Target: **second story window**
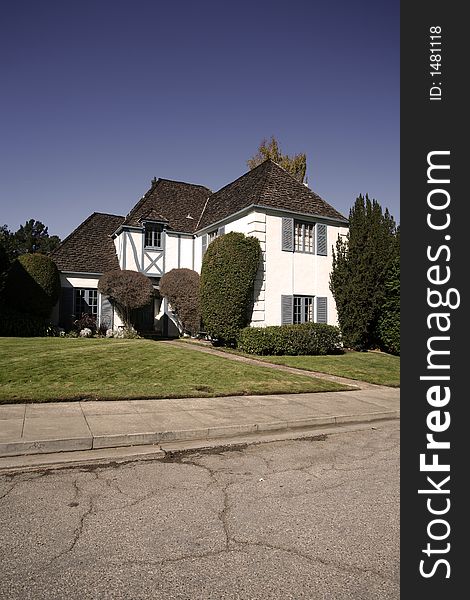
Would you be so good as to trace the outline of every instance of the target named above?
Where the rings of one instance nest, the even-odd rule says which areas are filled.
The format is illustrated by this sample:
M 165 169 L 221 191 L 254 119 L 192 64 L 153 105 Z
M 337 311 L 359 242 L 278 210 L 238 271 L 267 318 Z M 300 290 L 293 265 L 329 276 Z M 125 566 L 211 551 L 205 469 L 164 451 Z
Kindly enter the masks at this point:
M 311 223 L 304 223 L 296 221 L 294 223 L 294 251 L 310 253 L 314 253 L 314 229 L 315 225 Z
M 207 234 L 207 243 L 208 245 L 213 241 L 219 236 L 219 234 L 218 230 L 215 230 Z
M 162 233 L 163 229 L 161 224 L 149 224 L 148 222 L 145 226 L 145 248 L 155 248 L 162 249 Z

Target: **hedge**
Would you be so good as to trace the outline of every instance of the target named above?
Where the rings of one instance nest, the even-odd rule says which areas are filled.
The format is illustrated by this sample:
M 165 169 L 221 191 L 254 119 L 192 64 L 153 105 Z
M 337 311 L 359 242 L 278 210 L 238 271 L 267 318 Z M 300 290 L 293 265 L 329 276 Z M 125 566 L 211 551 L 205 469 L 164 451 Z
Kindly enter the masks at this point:
M 330 325 L 318 323 L 304 323 L 304 324 L 261 327 L 248 327 L 241 330 L 237 340 L 237 349 L 250 354 L 267 355 L 315 355 L 338 354 L 343 352 L 342 348 L 340 332 L 338 328 Z
M 32 315 L 17 311 L 3 304 L 0 304 L 0 336 L 9 337 L 41 337 L 54 335 L 54 329 L 48 320 Z
M 204 331 L 213 339 L 220 343 L 230 345 L 234 343 L 240 330 L 250 322 L 253 303 L 254 285 L 257 272 L 260 265 L 262 255 L 259 240 L 253 237 L 246 237 L 243 233 L 232 232 L 215 239 L 208 247 L 203 259 L 200 281 L 200 307 Z
M 14 309 L 23 313 L 45 319 L 49 318 L 53 308 L 59 298 L 60 292 L 60 276 L 56 265 L 49 257 L 38 253 L 21 255 L 14 261 L 10 269 L 5 283 L 4 296 L 7 304 Z

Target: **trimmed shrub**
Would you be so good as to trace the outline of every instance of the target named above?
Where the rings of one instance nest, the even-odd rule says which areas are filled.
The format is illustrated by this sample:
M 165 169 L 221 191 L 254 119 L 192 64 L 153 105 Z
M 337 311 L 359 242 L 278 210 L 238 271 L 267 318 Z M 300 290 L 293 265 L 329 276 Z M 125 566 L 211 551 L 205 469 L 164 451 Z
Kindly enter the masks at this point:
M 199 275 L 196 271 L 185 268 L 171 270 L 162 277 L 160 281 L 160 294 L 167 299 L 174 314 L 179 323 L 180 334 L 189 333 L 193 335 L 199 332 L 200 328 L 199 293 L 199 283 L 200 279 Z
M 203 259 L 200 282 L 200 303 L 203 326 L 204 330 L 213 340 L 219 343 L 230 345 L 235 343 L 239 331 L 250 322 L 253 303 L 254 283 L 261 259 L 261 249 L 258 239 L 253 237 L 246 237 L 243 233 L 233 232 L 217 238 L 209 245 Z
M 127 270 L 122 270 L 118 269 L 105 273 L 100 279 L 98 283 L 98 291 L 108 297 L 110 301 L 116 308 L 127 329 L 132 329 L 133 311 L 146 306 L 150 303 L 154 296 L 154 290 L 150 279 L 140 272 Z
M 7 304 L 19 311 L 33 316 L 48 319 L 54 306 L 59 298 L 60 292 L 60 276 L 56 265 L 49 257 L 38 253 L 21 255 L 14 261 L 8 273 L 4 293 Z
M 248 327 L 241 330 L 238 337 L 237 348 L 246 353 L 262 355 L 322 355 L 343 353 L 339 328 L 330 325 L 319 323 L 303 323 L 305 324 L 261 327 Z

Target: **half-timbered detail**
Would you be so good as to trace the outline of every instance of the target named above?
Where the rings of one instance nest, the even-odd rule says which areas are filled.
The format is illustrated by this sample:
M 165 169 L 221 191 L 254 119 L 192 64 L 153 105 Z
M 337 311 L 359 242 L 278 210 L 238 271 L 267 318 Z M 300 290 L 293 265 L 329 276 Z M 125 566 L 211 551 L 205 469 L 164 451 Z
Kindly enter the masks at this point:
M 335 304 L 329 288 L 329 276 L 332 266 L 332 248 L 338 236 L 347 234 L 347 220 L 322 198 L 292 177 L 274 161 L 268 160 L 213 194 L 207 187 L 164 179 L 154 179 L 150 188 L 125 217 L 100 213 L 94 213 L 63 241 L 52 255 L 61 273 L 62 294 L 55 312 L 55 321 L 67 328 L 79 312 L 92 314 L 103 327 L 119 328 L 120 320 L 110 302 L 97 291 L 99 278 L 104 272 L 117 269 L 137 270 L 151 278 L 156 292 L 156 301 L 138 314 L 137 327 L 166 335 L 176 333 L 175 318 L 158 292 L 160 278 L 173 268 L 189 268 L 200 272 L 204 254 L 209 244 L 218 236 L 235 231 L 259 238 L 263 256 L 255 282 L 251 326 L 260 326 L 299 323 L 314 321 L 335 324 L 337 320 Z

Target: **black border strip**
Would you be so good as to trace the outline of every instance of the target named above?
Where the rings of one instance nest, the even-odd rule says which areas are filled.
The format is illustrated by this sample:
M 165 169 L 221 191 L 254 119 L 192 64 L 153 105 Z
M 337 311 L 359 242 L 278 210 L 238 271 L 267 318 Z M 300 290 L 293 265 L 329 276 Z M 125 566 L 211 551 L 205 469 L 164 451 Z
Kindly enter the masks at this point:
M 401 458 L 401 598 L 459 598 L 464 594 L 467 556 L 465 506 L 470 504 L 465 492 L 467 458 L 470 454 L 466 443 L 470 397 L 464 373 L 470 373 L 467 344 L 469 328 L 465 284 L 470 272 L 466 264 L 469 253 L 465 239 L 470 235 L 468 223 L 470 197 L 463 189 L 468 151 L 464 146 L 469 119 L 464 114 L 463 103 L 470 104 L 463 89 L 468 70 L 464 70 L 469 36 L 461 6 L 454 2 L 401 2 L 401 268 L 402 292 L 401 415 L 402 435 Z M 448 417 L 451 423 L 444 431 L 434 434 L 434 439 L 450 442 L 450 449 L 426 449 L 429 427 L 444 423 Z M 458 309 L 441 306 L 432 309 L 428 297 L 428 288 L 440 291 L 444 300 L 449 289 L 457 290 L 449 296 L 451 305 L 460 302 Z M 436 452 L 439 464 L 449 464 L 450 471 L 420 471 L 420 455 L 424 452 L 428 465 Z M 431 312 L 448 314 L 439 321 L 442 327 L 451 323 L 447 332 L 438 331 L 437 318 L 428 319 Z M 428 160 L 450 166 L 448 171 L 435 169 L 427 176 Z M 429 398 L 437 400 L 445 395 L 445 387 L 449 387 L 450 399 L 446 404 L 431 406 Z M 437 62 L 431 48 L 440 49 L 439 71 L 430 65 Z M 438 225 L 450 221 L 445 229 L 433 229 L 427 221 L 429 213 L 431 222 Z M 446 376 L 449 380 L 420 380 L 420 376 Z M 450 200 L 448 207 L 438 211 L 427 204 L 447 204 L 447 194 Z M 443 279 L 450 273 L 447 283 L 430 283 L 429 278 Z M 449 354 L 429 354 L 430 349 L 449 350 Z M 430 509 L 437 511 L 449 510 L 440 515 L 430 513 Z M 439 296 L 435 294 L 430 300 L 437 305 Z M 419 488 L 436 492 L 418 494 Z M 440 30 L 441 38 L 430 38 Z M 437 385 L 434 395 L 428 389 Z M 440 490 L 448 489 L 450 493 L 436 493 Z M 449 183 L 435 181 L 450 178 Z M 450 153 L 428 155 L 437 151 Z M 443 540 L 432 540 L 430 534 Z M 438 409 L 438 415 L 428 416 Z

